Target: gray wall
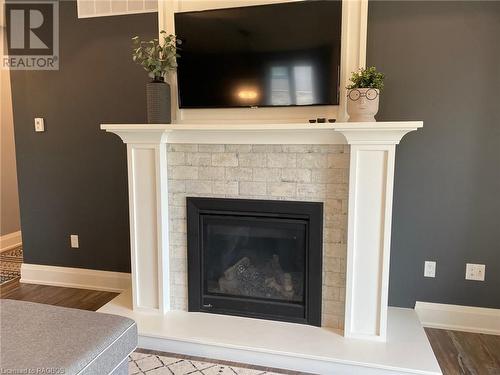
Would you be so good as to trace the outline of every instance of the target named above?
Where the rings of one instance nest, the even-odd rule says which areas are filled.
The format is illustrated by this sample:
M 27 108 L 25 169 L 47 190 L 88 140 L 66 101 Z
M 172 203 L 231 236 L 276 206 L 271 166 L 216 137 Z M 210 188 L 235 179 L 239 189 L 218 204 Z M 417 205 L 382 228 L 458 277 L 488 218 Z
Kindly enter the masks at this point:
M 9 234 L 20 230 L 20 224 L 19 203 L 17 183 L 16 164 L 14 138 L 11 92 L 10 78 L 9 71 L 5 69 L 0 69 L 0 119 L 1 123 L 0 132 L 0 168 L 1 172 L 0 197 L 0 236 Z M 0 28 L 0 50 L 3 51 L 5 32 L 5 27 Z
M 145 122 L 145 85 L 148 75 L 131 61 L 131 37 L 135 35 L 151 38 L 157 35 L 157 13 L 85 19 L 78 20 L 75 1 L 60 1 L 60 71 L 11 71 L 15 131 L 20 197 L 21 220 L 26 263 L 44 264 L 128 272 L 130 268 L 126 157 L 126 149 L 117 136 L 99 130 L 100 122 Z M 45 117 L 46 133 L 34 133 L 33 117 Z M 70 249 L 69 235 L 73 233 L 80 235 L 80 249 Z
M 369 11 L 368 44 L 368 64 L 376 66 L 387 74 L 387 89 L 383 92 L 379 120 L 421 119 L 425 122 L 424 129 L 405 137 L 397 151 L 390 282 L 390 305 L 413 307 L 416 300 L 434 302 L 500 308 L 500 113 L 498 109 L 500 97 L 500 2 L 420 2 L 371 1 Z M 486 264 L 486 282 L 464 280 L 466 262 Z M 437 274 L 435 279 L 423 278 L 424 260 L 437 260 Z
M 369 17 L 368 62 L 387 73 L 387 87 L 382 96 L 379 120 L 423 119 L 426 128 L 405 137 L 397 152 L 391 271 L 390 304 L 412 307 L 416 300 L 493 307 L 500 307 L 500 226 L 498 216 L 500 212 L 500 122 L 498 107 L 500 80 L 500 55 L 498 39 L 500 32 L 500 2 L 387 2 L 371 1 Z M 109 17 L 77 20 L 75 3 L 61 2 L 61 70 L 57 72 L 12 72 L 14 112 L 23 234 L 26 262 L 121 271 L 129 271 L 128 216 L 125 148 L 117 137 L 100 131 L 99 122 L 145 122 L 144 73 L 130 61 L 130 36 L 135 34 L 153 36 L 157 27 L 155 14 Z M 465 262 L 486 263 L 486 281 L 482 283 L 464 280 Z M 423 260 L 437 260 L 437 278 L 428 280 L 423 277 Z M 45 116 L 47 129 L 43 134 L 33 133 L 34 116 Z M 69 249 L 69 233 L 80 233 L 80 250 Z

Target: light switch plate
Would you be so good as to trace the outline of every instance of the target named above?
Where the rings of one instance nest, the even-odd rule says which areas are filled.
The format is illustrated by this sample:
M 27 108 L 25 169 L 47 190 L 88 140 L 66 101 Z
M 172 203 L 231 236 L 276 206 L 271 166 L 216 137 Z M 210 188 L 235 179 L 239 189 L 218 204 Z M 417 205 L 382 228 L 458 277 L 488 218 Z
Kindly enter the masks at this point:
M 436 273 L 436 262 L 434 261 L 425 261 L 424 268 L 424 277 L 427 277 L 434 278 Z
M 480 281 L 484 281 L 485 279 L 485 265 L 479 264 L 473 264 L 467 263 L 466 266 L 466 272 L 465 279 L 470 280 Z
M 71 247 L 74 248 L 79 248 L 79 236 L 74 234 L 72 234 L 70 235 L 70 239 Z
M 35 118 L 35 132 L 43 132 L 45 131 L 44 120 L 43 118 Z

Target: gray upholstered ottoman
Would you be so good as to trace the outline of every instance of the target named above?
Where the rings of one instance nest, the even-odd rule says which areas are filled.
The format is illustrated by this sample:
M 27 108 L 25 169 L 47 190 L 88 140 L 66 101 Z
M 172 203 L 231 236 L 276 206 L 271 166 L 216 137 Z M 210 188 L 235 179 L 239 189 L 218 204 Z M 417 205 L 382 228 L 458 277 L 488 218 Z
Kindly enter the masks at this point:
M 137 328 L 134 321 L 127 318 L 106 314 L 28 302 L 1 299 L 0 304 L 0 361 L 1 373 L 50 374 L 120 375 L 128 374 L 128 356 L 137 346 Z

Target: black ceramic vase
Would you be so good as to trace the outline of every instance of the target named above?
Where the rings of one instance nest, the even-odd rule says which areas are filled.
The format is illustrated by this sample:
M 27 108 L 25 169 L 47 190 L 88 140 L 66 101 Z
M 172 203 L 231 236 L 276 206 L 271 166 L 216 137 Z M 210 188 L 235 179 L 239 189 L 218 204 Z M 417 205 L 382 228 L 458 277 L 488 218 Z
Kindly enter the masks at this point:
M 149 124 L 167 124 L 171 122 L 171 98 L 170 87 L 162 78 L 156 78 L 147 84 L 147 119 Z

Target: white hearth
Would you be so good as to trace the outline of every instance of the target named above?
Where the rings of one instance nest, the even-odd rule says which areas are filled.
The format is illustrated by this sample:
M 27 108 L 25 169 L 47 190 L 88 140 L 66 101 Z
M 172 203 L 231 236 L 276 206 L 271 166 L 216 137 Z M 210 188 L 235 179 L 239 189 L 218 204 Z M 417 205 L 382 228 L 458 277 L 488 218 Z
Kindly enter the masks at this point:
M 387 308 L 395 148 L 404 135 L 423 126 L 422 122 L 379 122 L 373 123 L 300 124 L 174 124 L 170 125 L 122 124 L 101 125 L 101 129 L 118 134 L 127 145 L 131 237 L 132 275 L 131 294 L 123 294 L 99 310 L 133 317 L 138 323 L 141 346 L 196 355 L 209 354 L 213 357 L 305 371 L 317 368 L 317 373 L 335 369 L 350 373 L 362 373 L 359 366 L 383 373 L 390 371 L 414 373 L 439 373 L 439 368 L 414 312 Z M 327 328 L 306 327 L 293 324 L 179 311 L 177 286 L 171 282 L 174 277 L 182 284 L 182 274 L 172 252 L 171 242 L 182 240 L 183 233 L 172 233 L 168 227 L 184 220 L 169 203 L 169 187 L 171 200 L 176 187 L 168 165 L 169 147 L 177 145 L 304 145 L 309 157 L 333 144 L 350 152 L 348 191 L 347 227 L 346 236 L 347 244 L 345 294 L 345 324 L 343 336 Z M 264 345 L 253 339 L 238 341 L 213 329 L 227 324 L 234 330 L 265 328 L 279 336 L 285 328 L 306 335 L 308 344 L 299 345 L 296 351 L 286 347 L 280 355 L 281 341 L 268 339 Z M 301 184 L 302 191 L 312 191 L 311 200 L 327 199 L 327 182 L 318 190 L 314 184 Z M 315 348 L 314 341 L 327 345 L 328 340 L 337 348 L 314 356 Z M 242 197 L 237 180 L 225 196 Z M 182 178 L 197 180 L 190 175 L 188 167 L 182 166 Z M 189 327 L 210 324 L 202 334 Z M 255 353 L 268 353 L 267 360 L 259 361 Z M 206 192 L 213 193 L 214 182 L 206 182 Z M 296 358 L 312 360 L 305 369 Z M 421 360 L 413 361 L 414 350 L 421 350 Z M 374 355 L 356 354 L 356 350 L 367 351 Z M 241 146 L 247 154 L 255 148 Z M 209 156 L 224 162 L 225 156 Z M 246 183 L 246 190 L 256 182 Z M 319 167 L 306 175 L 320 171 Z M 193 148 L 190 152 L 198 152 L 199 148 Z M 301 196 L 289 195 L 295 200 Z M 322 149 L 310 145 L 322 145 Z

